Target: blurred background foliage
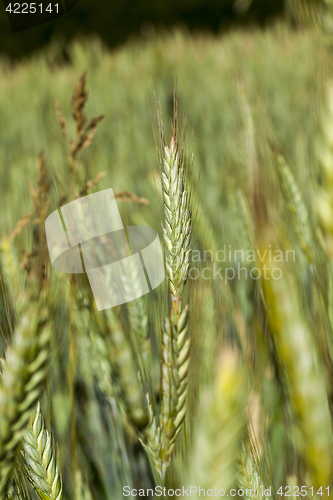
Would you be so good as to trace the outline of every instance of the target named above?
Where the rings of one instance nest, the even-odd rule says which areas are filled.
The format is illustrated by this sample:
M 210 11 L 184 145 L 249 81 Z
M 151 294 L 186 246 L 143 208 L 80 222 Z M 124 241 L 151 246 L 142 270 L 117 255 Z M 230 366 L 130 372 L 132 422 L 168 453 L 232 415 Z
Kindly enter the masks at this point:
M 0 226 L 2 231 L 12 231 L 16 221 L 31 204 L 25 183 L 34 176 L 36 159 L 39 151 L 43 148 L 53 180 L 61 184 L 64 166 L 67 159 L 54 107 L 56 99 L 60 101 L 64 116 L 70 116 L 70 96 L 78 75 L 87 70 L 90 93 L 88 109 L 92 114 L 105 114 L 92 146 L 85 153 L 85 161 L 89 167 L 92 179 L 100 170 L 108 173 L 101 182 L 100 188 L 111 186 L 117 191 L 128 189 L 148 198 L 154 204 L 156 197 L 153 176 L 159 174 L 150 111 L 150 80 L 160 101 L 166 123 L 171 123 L 173 83 L 178 80 L 180 105 L 186 107 L 191 136 L 194 132 L 195 174 L 202 173 L 198 192 L 204 199 L 205 210 L 210 214 L 217 206 L 225 204 L 230 174 L 241 180 L 245 153 L 241 151 L 244 134 L 244 118 L 240 109 L 240 89 L 245 88 L 259 132 L 267 139 L 277 142 L 291 166 L 301 165 L 299 173 L 301 185 L 306 189 L 308 175 L 314 180 L 316 174 L 313 146 L 313 139 L 320 127 L 319 110 L 324 94 L 324 80 L 317 77 L 318 71 L 329 72 L 325 47 L 313 41 L 307 32 L 294 32 L 285 24 L 278 23 L 269 30 L 237 31 L 226 37 L 201 36 L 191 37 L 179 30 L 171 34 L 157 35 L 149 42 L 130 42 L 120 50 L 110 53 L 97 37 L 73 43 L 67 48 L 72 64 L 59 67 L 53 65 L 58 49 L 56 42 L 35 57 L 12 68 L 6 59 L 1 59 L 0 90 L 0 116 L 2 124 L 0 157 L 2 165 L 7 166 L 0 173 L 5 199 L 0 208 Z M 151 222 L 157 222 L 158 212 L 142 206 L 143 215 Z M 258 141 L 258 153 L 264 161 L 269 161 L 266 142 Z M 224 219 L 215 217 L 214 223 L 220 229 Z M 304 161 L 314 163 L 314 168 L 305 170 Z
M 299 29 L 305 18 L 297 18 L 297 2 L 290 2 L 287 11 L 281 2 L 253 1 L 242 11 L 241 3 L 188 1 L 150 4 L 125 2 L 97 4 L 83 0 L 72 11 L 56 21 L 21 33 L 11 34 L 8 20 L 0 10 L 0 120 L 1 126 L 0 169 L 0 234 L 11 234 L 18 219 L 34 210 L 27 184 L 37 178 L 37 156 L 42 148 L 52 183 L 50 212 L 58 207 L 61 195 L 68 190 L 68 154 L 56 116 L 55 101 L 59 100 L 65 118 L 71 117 L 71 95 L 80 75 L 86 71 L 89 96 L 86 112 L 89 117 L 105 114 L 92 144 L 78 162 L 92 180 L 102 171 L 107 172 L 96 189 L 131 190 L 150 201 L 150 205 L 119 204 L 124 224 L 147 225 L 160 229 L 158 162 L 154 140 L 156 130 L 150 85 L 154 88 L 162 109 L 167 138 L 171 132 L 173 84 L 178 81 L 180 107 L 187 112 L 190 150 L 195 154 L 194 177 L 201 179 L 194 191 L 199 212 L 198 247 L 214 250 L 228 244 L 235 248 L 251 248 L 251 227 L 247 227 L 242 204 L 237 202 L 237 194 L 248 195 L 251 188 L 251 173 L 256 169 L 276 227 L 282 228 L 286 212 L 284 199 L 277 189 L 276 167 L 269 144 L 282 152 L 294 176 L 314 233 L 318 227 L 314 206 L 318 186 L 325 184 L 316 148 L 323 135 L 322 115 L 327 108 L 326 84 L 331 77 L 331 55 L 327 48 L 327 39 L 310 27 Z M 200 383 L 207 388 L 215 376 L 212 359 L 218 355 L 221 338 L 241 343 L 241 333 L 249 335 L 251 376 L 254 404 L 262 409 L 263 454 L 261 471 L 266 483 L 278 487 L 294 480 L 296 457 L 284 413 L 289 404 L 272 374 L 272 347 L 253 317 L 260 314 L 260 294 L 251 280 L 231 283 L 232 299 L 222 283 L 201 281 L 192 285 L 195 293 L 191 310 L 194 342 L 193 357 L 202 371 Z M 112 398 L 107 399 L 96 383 L 96 363 L 85 324 L 78 328 L 75 381 L 76 426 L 79 460 L 83 471 L 81 480 L 89 485 L 95 499 L 121 498 L 123 485 L 147 487 L 153 484 L 146 457 Z M 54 288 L 55 302 L 59 303 L 50 370 L 52 401 L 44 400 L 59 448 L 65 493 L 72 499 L 74 469 L 71 446 L 71 407 L 68 386 L 68 305 L 61 292 Z M 288 222 L 286 232 L 297 250 L 296 263 L 291 272 L 296 281 L 301 305 L 313 322 L 314 337 L 322 317 L 313 298 L 312 276 L 321 277 L 307 261 Z M 20 252 L 31 250 L 33 233 L 25 228 L 15 241 L 15 274 L 24 275 L 18 264 L 22 259 Z M 153 294 L 149 309 L 149 330 L 156 348 L 160 316 L 157 299 Z M 176 449 L 174 463 L 168 472 L 167 485 L 179 485 L 183 477 L 183 455 Z M 197 394 L 191 394 L 189 423 L 199 414 Z M 34 52 L 33 56 L 14 64 L 10 60 Z M 73 137 L 74 124 L 68 119 L 68 136 Z M 5 313 L 1 310 L 2 328 L 6 330 Z M 16 283 L 7 275 L 7 283 L 15 289 Z M 326 129 L 330 132 L 332 124 L 330 115 Z M 251 29 L 244 29 L 243 23 L 252 23 Z M 124 42 L 117 50 L 108 50 Z M 200 376 L 193 371 L 194 382 Z M 274 463 L 274 477 L 269 468 Z
M 137 0 L 133 1 L 123 0 L 112 1 L 106 0 L 100 0 L 96 3 L 92 0 L 80 0 L 74 9 L 54 21 L 45 24 L 25 31 L 13 34 L 5 11 L 4 4 L 0 4 L 0 52 L 6 53 L 12 58 L 19 58 L 40 49 L 56 37 L 58 41 L 60 58 L 68 58 L 66 47 L 68 41 L 79 35 L 97 34 L 109 48 L 118 46 L 130 38 L 137 37 L 149 37 L 154 30 L 177 26 L 181 26 L 191 31 L 206 31 L 217 33 L 226 30 L 236 24 L 257 24 L 264 25 L 284 12 L 284 0 L 195 0 L 169 1 Z

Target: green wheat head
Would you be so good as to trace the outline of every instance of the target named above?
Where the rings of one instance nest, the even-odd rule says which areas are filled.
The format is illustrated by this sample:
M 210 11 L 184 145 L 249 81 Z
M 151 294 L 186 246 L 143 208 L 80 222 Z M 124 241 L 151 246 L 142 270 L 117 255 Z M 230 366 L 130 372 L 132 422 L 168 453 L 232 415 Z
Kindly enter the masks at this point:
M 24 436 L 23 440 L 22 447 L 26 470 L 28 477 L 41 500 L 62 500 L 63 496 L 62 491 L 62 484 L 61 473 L 57 465 L 56 450 L 52 437 L 45 428 L 43 418 L 41 412 L 40 404 L 38 403 L 34 417 L 29 427 Z
M 7 483 L 14 465 L 16 453 L 30 418 L 32 408 L 39 398 L 44 384 L 46 362 L 48 355 L 48 347 L 52 332 L 52 325 L 47 319 L 47 310 L 35 300 L 26 296 L 22 299 L 23 305 L 19 312 L 19 319 L 13 334 L 13 343 L 7 350 L 0 387 L 0 498 L 5 500 Z
M 191 247 L 191 219 L 190 196 L 186 188 L 186 180 L 183 154 L 179 147 L 174 136 L 171 141 L 170 146 L 164 145 L 161 176 L 162 178 L 163 200 L 164 213 L 163 236 L 165 245 L 166 263 L 166 267 L 170 288 L 172 301 L 180 300 L 184 286 L 188 277 L 190 263 Z

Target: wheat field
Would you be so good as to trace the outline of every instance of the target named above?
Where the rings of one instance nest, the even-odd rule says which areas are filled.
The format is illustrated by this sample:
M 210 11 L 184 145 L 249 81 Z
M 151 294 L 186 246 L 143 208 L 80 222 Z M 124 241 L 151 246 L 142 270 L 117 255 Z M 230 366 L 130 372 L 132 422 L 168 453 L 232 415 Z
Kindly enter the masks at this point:
M 59 61 L 56 44 L 18 65 L 0 58 L 1 182 L 0 229 L 1 305 L 0 454 L 0 499 L 99 500 L 141 496 L 155 497 L 199 496 L 199 487 L 209 496 L 234 496 L 248 500 L 302 496 L 309 498 L 332 495 L 333 321 L 333 91 L 331 39 L 323 29 L 308 22 L 298 29 L 284 21 L 264 29 L 234 30 L 223 36 L 192 35 L 180 30 L 133 41 L 114 52 L 108 52 L 96 38 L 78 40 L 69 47 L 70 62 Z M 112 187 L 124 225 L 154 227 L 162 245 L 165 276 L 163 283 L 144 296 L 115 307 L 99 311 L 86 274 L 62 273 L 52 267 L 45 234 L 45 222 L 50 213 L 69 203 Z M 127 269 L 127 288 L 136 291 L 141 288 L 136 267 Z

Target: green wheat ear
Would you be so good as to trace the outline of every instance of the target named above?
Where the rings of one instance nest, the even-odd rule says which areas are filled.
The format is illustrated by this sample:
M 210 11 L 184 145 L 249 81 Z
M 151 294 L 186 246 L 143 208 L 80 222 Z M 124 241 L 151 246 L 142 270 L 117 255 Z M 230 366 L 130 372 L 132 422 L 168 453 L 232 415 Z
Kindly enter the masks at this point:
M 185 165 L 184 156 L 177 143 L 176 135 L 174 135 L 171 141 L 170 147 L 164 145 L 163 166 L 161 174 L 162 179 L 163 197 L 164 214 L 163 235 L 165 247 L 165 254 L 166 268 L 170 287 L 172 302 L 180 302 L 183 290 L 188 277 L 190 263 L 191 245 L 191 207 L 190 196 L 186 188 Z
M 190 358 L 190 340 L 188 330 L 188 319 L 189 309 L 187 304 L 184 305 L 184 288 L 188 278 L 192 245 L 192 237 L 191 200 L 186 183 L 186 165 L 184 155 L 178 143 L 178 134 L 175 127 L 170 146 L 164 145 L 161 172 L 163 195 L 164 218 L 163 225 L 163 237 L 165 249 L 165 261 L 170 293 L 169 306 L 169 314 L 165 321 L 162 337 L 161 368 L 161 399 L 159 425 L 160 433 L 160 446 L 159 455 L 156 465 L 157 471 L 163 476 L 170 462 L 172 451 L 186 414 L 188 391 L 188 373 Z
M 190 259 L 192 248 L 192 229 L 191 196 L 187 186 L 187 160 L 184 153 L 184 149 L 179 142 L 179 137 L 184 137 L 184 131 L 178 125 L 177 95 L 174 96 L 174 122 L 173 135 L 169 146 L 166 144 L 160 110 L 157 106 L 161 136 L 160 155 L 160 168 L 163 202 L 163 215 L 162 227 L 164 247 L 164 257 L 166 272 L 168 280 L 168 291 L 167 316 L 164 322 L 161 341 L 160 366 L 161 375 L 159 416 L 155 410 L 155 406 L 148 393 L 147 402 L 149 413 L 149 425 L 145 433 L 144 446 L 152 461 L 159 476 L 163 480 L 171 459 L 172 452 L 186 414 L 188 393 L 188 374 L 190 358 L 190 341 L 188 329 L 189 304 L 184 304 L 184 296 L 185 286 L 189 275 Z
M 35 415 L 24 437 L 22 445 L 27 476 L 41 500 L 60 500 L 63 498 L 62 489 L 62 483 L 61 474 L 56 462 L 56 450 L 51 436 L 45 428 L 41 411 L 40 404 L 38 403 Z
M 277 170 L 280 182 L 292 224 L 301 248 L 309 262 L 313 262 L 315 258 L 313 249 L 314 245 L 313 237 L 310 223 L 308 211 L 293 175 L 284 158 L 279 154 L 276 159 Z
M 238 477 L 238 482 L 239 486 L 243 489 L 244 493 L 244 498 L 247 500 L 268 500 L 268 498 L 263 494 L 264 490 L 264 485 L 261 478 L 255 463 L 250 453 L 244 448 L 241 453 Z
M 287 274 L 287 268 L 282 268 L 284 272 L 282 278 L 278 280 L 270 279 L 263 280 L 263 290 L 268 313 L 268 321 L 270 333 L 276 352 L 277 360 L 294 419 L 296 442 L 305 470 L 309 475 L 311 484 L 320 487 L 329 484 L 332 461 L 331 445 L 327 438 L 332 432 L 332 423 L 328 404 L 326 384 L 323 368 L 320 364 L 313 337 L 300 306 L 295 285 L 292 276 Z
M 40 396 L 45 380 L 45 369 L 48 352 L 49 341 L 52 333 L 52 327 L 47 321 L 47 311 L 40 307 L 39 303 L 29 297 L 25 297 L 22 301 L 23 305 L 19 315 L 19 321 L 14 331 L 12 346 L 8 348 L 4 365 L 0 388 L 0 499 L 5 500 L 7 486 L 14 464 L 16 453 L 30 418 L 31 410 Z
M 90 490 L 88 485 L 83 477 L 82 472 L 78 469 L 75 474 L 75 500 L 92 500 L 93 498 Z
M 227 491 L 234 486 L 237 470 L 237 463 L 246 421 L 245 415 L 247 378 L 245 369 L 239 362 L 236 351 L 227 349 L 222 353 L 221 365 L 217 373 L 212 389 L 203 394 L 201 405 L 201 414 L 194 428 L 194 442 L 189 462 L 187 484 L 200 486 L 206 489 L 215 488 Z
M 120 320 L 112 309 L 103 312 L 103 314 L 98 314 L 93 310 L 95 325 L 94 333 L 95 333 L 94 341 L 101 364 L 101 370 L 98 378 L 101 383 L 100 387 L 108 398 L 113 393 L 127 418 L 136 433 L 140 433 L 146 426 L 148 422 L 148 416 L 144 394 L 139 374 L 139 370 L 132 350 Z

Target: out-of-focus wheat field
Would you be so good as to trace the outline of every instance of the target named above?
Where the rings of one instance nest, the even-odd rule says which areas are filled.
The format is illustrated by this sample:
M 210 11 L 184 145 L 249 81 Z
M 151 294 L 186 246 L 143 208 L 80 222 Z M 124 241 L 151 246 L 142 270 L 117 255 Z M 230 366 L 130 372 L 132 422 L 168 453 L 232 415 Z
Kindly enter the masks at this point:
M 144 411 L 159 413 L 161 372 L 168 363 L 160 352 L 170 303 L 167 282 L 144 298 L 144 315 L 151 349 L 147 387 L 141 372 L 140 355 L 131 335 L 138 310 L 125 305 L 105 320 L 121 356 L 121 364 L 108 349 L 108 340 L 96 333 L 100 324 L 82 298 L 81 282 L 73 282 L 47 264 L 49 302 L 48 321 L 52 327 L 42 388 L 36 397 L 41 403 L 45 426 L 52 433 L 65 499 L 121 499 L 126 485 L 137 490 L 162 485 L 171 490 L 194 484 L 206 488 L 243 488 L 245 499 L 280 498 L 290 489 L 305 488 L 305 496 L 331 495 L 332 481 L 333 307 L 332 241 L 333 225 L 333 130 L 332 57 L 329 37 L 312 27 L 298 28 L 282 20 L 264 29 L 232 30 L 222 36 L 190 35 L 184 31 L 155 34 L 111 52 L 96 38 L 77 40 L 68 47 L 69 62 L 59 62 L 56 44 L 16 64 L 0 58 L 0 216 L 2 288 L 1 314 L 3 374 L 20 359 L 5 355 L 20 326 L 20 313 L 35 277 L 42 228 L 36 241 L 36 228 L 45 215 L 34 206 L 29 183 L 36 186 L 38 174 L 38 155 L 43 149 L 50 186 L 48 214 L 70 200 L 70 147 L 63 137 L 54 105 L 58 100 L 69 138 L 75 135 L 71 98 L 82 74 L 86 71 L 88 98 L 84 111 L 89 119 L 104 114 L 91 143 L 76 159 L 76 192 L 103 171 L 106 175 L 94 186 L 89 186 L 82 194 L 112 188 L 115 193 L 129 191 L 149 202 L 117 202 L 125 225 L 149 225 L 157 230 L 162 241 L 161 221 L 164 212 L 157 145 L 159 132 L 155 95 L 162 113 L 167 145 L 173 134 L 173 96 L 176 83 L 180 112 L 186 112 L 188 161 L 193 167 L 179 189 L 191 192 L 192 248 L 191 272 L 182 298 L 189 306 L 188 333 L 191 340 L 186 413 L 165 476 L 159 475 L 152 444 L 155 428 L 148 433 L 126 418 L 126 408 L 136 404 L 125 395 L 132 383 L 126 370 L 134 354 L 134 385 L 142 384 L 144 406 L 148 384 L 154 404 Z M 45 487 L 49 477 L 41 468 L 29 469 L 26 449 L 19 441 L 9 462 L 13 474 L 3 498 L 63 498 Z M 1 420 L 0 451 L 13 441 L 3 437 L 12 424 L 15 433 L 14 409 Z M 14 408 L 20 408 L 22 383 L 20 388 L 0 392 L 0 413 L 15 394 Z M 253 260 L 227 257 L 228 249 L 255 253 Z M 37 213 L 27 225 L 15 226 L 24 215 Z M 12 375 L 6 375 L 6 387 L 16 387 Z M 8 452 L 3 451 L 0 461 L 4 470 Z M 280 268 L 279 280 L 272 277 L 272 268 Z M 257 276 L 266 264 L 269 277 Z M 280 259 L 270 258 L 273 251 L 280 251 Z M 15 374 L 34 369 L 22 367 Z M 272 488 L 270 496 L 260 488 Z M 35 399 L 30 414 L 37 412 Z M 286 263 L 287 250 L 294 252 Z M 25 426 L 19 437 L 24 442 Z
M 2 205 L 1 228 L 9 232 L 31 204 L 26 186 L 36 173 L 36 158 L 40 150 L 44 149 L 49 169 L 56 185 L 61 185 L 66 153 L 55 113 L 55 101 L 59 99 L 64 116 L 71 117 L 70 102 L 73 89 L 81 74 L 86 70 L 89 94 L 87 112 L 90 116 L 104 114 L 93 144 L 86 152 L 84 157 L 93 178 L 100 170 L 108 173 L 99 188 L 111 187 L 115 190 L 128 189 L 148 198 L 154 208 L 141 208 L 140 215 L 157 225 L 159 218 L 153 179 L 158 173 L 158 164 L 151 115 L 154 111 L 150 91 L 152 85 L 161 104 L 166 127 L 171 135 L 173 85 L 178 82 L 180 106 L 186 111 L 189 131 L 189 147 L 194 151 L 196 177 L 201 172 L 198 193 L 202 209 L 217 230 L 217 238 L 228 219 L 225 214 L 227 184 L 234 180 L 241 188 L 247 171 L 246 130 L 243 94 L 251 111 L 255 129 L 254 134 L 262 171 L 267 169 L 271 160 L 267 151 L 267 141 L 274 142 L 283 153 L 305 192 L 309 189 L 308 175 L 313 182 L 318 181 L 318 160 L 313 156 L 316 137 L 320 131 L 320 115 L 325 99 L 325 81 L 330 74 L 325 49 L 304 31 L 292 31 L 282 23 L 265 31 L 235 32 L 220 38 L 205 36 L 189 37 L 180 32 L 155 38 L 145 43 L 136 42 L 112 53 L 105 51 L 96 39 L 73 44 L 70 51 L 71 65 L 52 66 L 52 48 L 12 68 L 1 60 L 1 119 L 3 123 L 1 157 L 3 167 L 1 180 L 6 199 Z

